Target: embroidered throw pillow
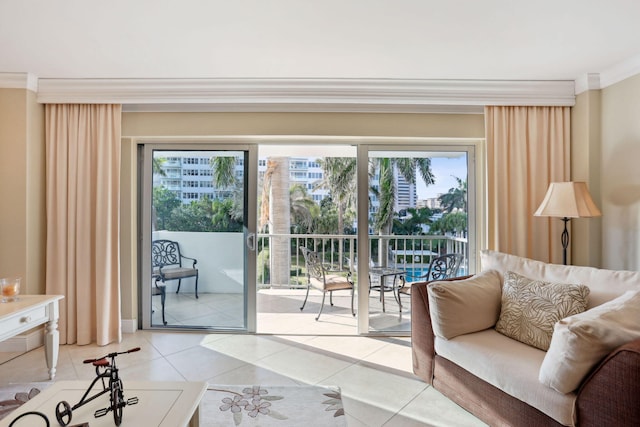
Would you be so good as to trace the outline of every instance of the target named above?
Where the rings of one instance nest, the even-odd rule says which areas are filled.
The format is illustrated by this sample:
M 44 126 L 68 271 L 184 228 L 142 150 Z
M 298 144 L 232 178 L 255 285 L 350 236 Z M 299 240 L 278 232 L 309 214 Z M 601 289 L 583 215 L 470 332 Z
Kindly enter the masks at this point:
M 553 283 L 528 278 L 508 270 L 504 276 L 500 317 L 496 325 L 496 331 L 524 343 L 546 351 L 549 347 L 555 323 L 568 316 L 580 313 L 586 310 L 589 289 L 586 285 Z

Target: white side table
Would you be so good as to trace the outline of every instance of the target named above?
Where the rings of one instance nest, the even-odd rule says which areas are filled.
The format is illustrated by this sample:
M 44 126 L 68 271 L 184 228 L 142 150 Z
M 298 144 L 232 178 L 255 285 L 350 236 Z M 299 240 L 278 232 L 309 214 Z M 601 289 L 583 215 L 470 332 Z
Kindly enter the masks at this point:
M 59 308 L 59 301 L 65 296 L 59 295 L 20 295 L 18 301 L 0 303 L 0 342 L 38 326 L 46 323 L 45 332 L 45 355 L 50 379 L 53 380 L 55 375 L 59 349 L 59 334 L 58 330 Z

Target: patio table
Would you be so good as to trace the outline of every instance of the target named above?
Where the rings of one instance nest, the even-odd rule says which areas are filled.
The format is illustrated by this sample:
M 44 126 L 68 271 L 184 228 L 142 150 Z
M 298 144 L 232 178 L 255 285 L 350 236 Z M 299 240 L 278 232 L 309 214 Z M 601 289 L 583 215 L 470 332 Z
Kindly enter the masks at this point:
M 385 292 L 391 291 L 399 306 L 399 309 L 402 310 L 401 303 L 398 298 L 395 291 L 399 284 L 398 279 L 399 277 L 401 282 L 404 282 L 404 278 L 405 270 L 394 268 L 382 268 L 378 267 L 369 269 L 370 275 L 374 275 L 379 277 L 379 285 L 371 285 L 369 289 L 378 290 L 380 293 L 380 298 L 382 305 L 383 312 L 386 312 L 385 303 Z M 392 278 L 391 285 L 386 284 L 386 278 Z

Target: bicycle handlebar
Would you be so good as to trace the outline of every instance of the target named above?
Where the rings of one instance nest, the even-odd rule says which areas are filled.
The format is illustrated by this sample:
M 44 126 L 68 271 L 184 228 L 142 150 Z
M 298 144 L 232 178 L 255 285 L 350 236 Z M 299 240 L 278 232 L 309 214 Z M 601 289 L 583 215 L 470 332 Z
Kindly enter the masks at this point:
M 113 358 L 118 355 L 136 352 L 140 350 L 140 347 L 136 347 L 122 352 L 116 352 L 110 353 L 102 357 L 94 359 L 87 359 L 82 362 L 86 364 L 90 363 L 93 363 L 99 360 L 101 360 L 107 358 Z

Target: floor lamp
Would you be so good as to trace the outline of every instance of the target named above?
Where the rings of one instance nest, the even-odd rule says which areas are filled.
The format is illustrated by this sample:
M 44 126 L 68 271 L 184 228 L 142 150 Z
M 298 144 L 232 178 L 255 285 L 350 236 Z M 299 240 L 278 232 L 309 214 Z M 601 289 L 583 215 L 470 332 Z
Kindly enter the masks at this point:
M 600 211 L 593 201 L 587 187 L 586 182 L 552 182 L 550 185 L 544 198 L 534 215 L 546 217 L 556 217 L 561 218 L 564 223 L 564 229 L 561 236 L 561 241 L 563 249 L 563 264 L 567 265 L 567 249 L 569 242 L 569 233 L 567 227 L 567 223 L 571 218 L 594 217 L 598 217 L 602 215 Z

